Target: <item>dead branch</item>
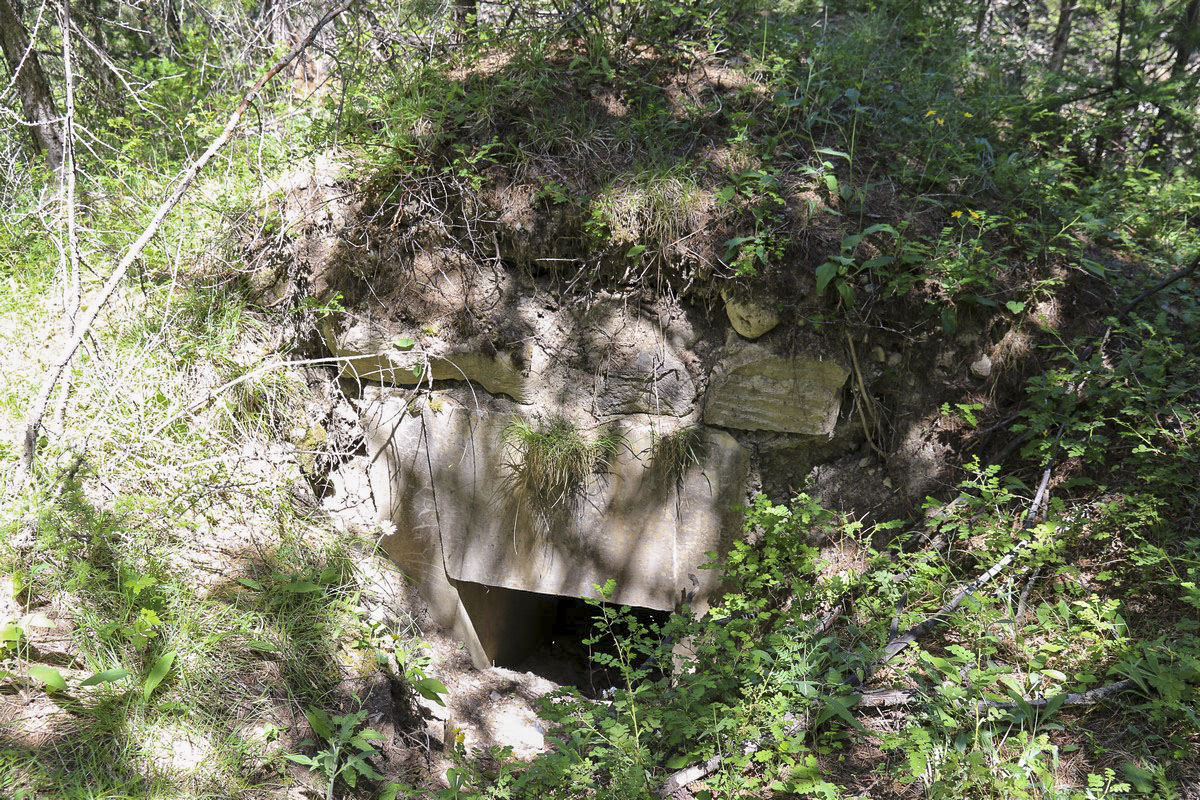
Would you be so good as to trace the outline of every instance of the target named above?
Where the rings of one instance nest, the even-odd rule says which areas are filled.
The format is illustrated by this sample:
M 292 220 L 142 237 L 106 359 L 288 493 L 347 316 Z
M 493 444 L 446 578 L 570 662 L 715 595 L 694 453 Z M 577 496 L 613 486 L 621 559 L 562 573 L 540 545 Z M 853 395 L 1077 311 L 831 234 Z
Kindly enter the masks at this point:
M 45 377 L 39 392 L 30 409 L 25 422 L 18 466 L 6 493 L 9 497 L 19 491 L 32 474 L 38 433 L 55 386 L 82 343 L 102 308 L 106 305 L 131 266 L 159 230 L 168 215 L 175 207 L 201 171 L 217 152 L 227 143 L 246 111 L 265 85 L 309 47 L 323 28 L 352 5 L 356 0 L 345 0 L 320 18 L 303 39 L 261 76 L 245 94 L 221 132 L 181 176 L 170 196 L 158 207 L 146 228 L 121 259 L 106 282 L 88 304 L 86 312 L 77 319 L 73 335 L 60 352 Z
M 853 706 L 861 708 L 898 707 L 911 705 L 921 700 L 924 694 L 918 689 L 881 689 L 867 692 L 859 697 Z M 1134 681 L 1128 679 L 1099 687 L 1080 693 L 1068 693 L 1060 706 L 1082 706 L 1093 705 L 1107 698 L 1134 688 Z M 1004 710 L 1017 709 L 1018 703 L 981 700 L 975 706 L 981 711 L 993 708 Z M 1045 708 L 1057 696 L 1027 696 L 1022 698 L 1023 702 L 1034 708 Z

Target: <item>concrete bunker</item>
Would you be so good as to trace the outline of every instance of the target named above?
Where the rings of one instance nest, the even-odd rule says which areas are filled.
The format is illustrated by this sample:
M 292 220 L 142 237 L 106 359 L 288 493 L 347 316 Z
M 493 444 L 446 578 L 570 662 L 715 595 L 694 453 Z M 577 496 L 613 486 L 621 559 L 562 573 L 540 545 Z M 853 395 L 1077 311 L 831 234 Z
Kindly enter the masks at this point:
M 439 392 L 436 403 L 413 404 L 408 391 L 370 386 L 364 395 L 363 423 L 367 438 L 372 492 L 381 515 L 396 527 L 381 545 L 418 585 L 434 620 L 462 640 L 479 668 L 498 663 L 515 664 L 547 640 L 566 598 L 598 597 L 595 587 L 616 581 L 612 601 L 653 612 L 668 612 L 677 605 L 682 591 L 694 592 L 693 608 L 703 608 L 717 587 L 717 574 L 700 568 L 712 551 L 723 552 L 740 530 L 740 515 L 734 509 L 744 498 L 750 463 L 748 451 L 726 432 L 702 426 L 694 430 L 703 443 L 682 469 L 666 476 L 654 463 L 655 430 L 681 421 L 640 415 L 622 417 L 622 443 L 604 474 L 552 519 L 539 519 L 527 504 L 517 502 L 506 478 L 505 429 L 527 409 L 504 399 Z

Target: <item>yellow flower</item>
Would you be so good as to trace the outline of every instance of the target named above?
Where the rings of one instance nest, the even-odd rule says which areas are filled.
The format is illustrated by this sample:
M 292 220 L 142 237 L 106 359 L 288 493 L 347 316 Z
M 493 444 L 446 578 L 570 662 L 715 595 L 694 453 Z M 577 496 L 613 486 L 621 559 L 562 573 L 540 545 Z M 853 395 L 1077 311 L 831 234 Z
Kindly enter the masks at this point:
M 951 217 L 957 219 L 961 217 L 963 213 L 961 210 L 956 210 L 952 212 L 951 213 Z
M 969 210 L 969 212 L 968 212 L 973 219 L 979 219 L 981 215 L 980 214 L 980 213 L 973 210 Z
M 975 116 L 970 112 L 963 112 L 963 117 L 966 118 L 972 118 Z
M 928 110 L 925 116 L 928 117 L 934 116 L 937 112 L 936 109 L 931 109 L 929 110 Z
M 944 125 L 945 120 L 944 119 L 939 117 L 936 121 L 939 126 Z

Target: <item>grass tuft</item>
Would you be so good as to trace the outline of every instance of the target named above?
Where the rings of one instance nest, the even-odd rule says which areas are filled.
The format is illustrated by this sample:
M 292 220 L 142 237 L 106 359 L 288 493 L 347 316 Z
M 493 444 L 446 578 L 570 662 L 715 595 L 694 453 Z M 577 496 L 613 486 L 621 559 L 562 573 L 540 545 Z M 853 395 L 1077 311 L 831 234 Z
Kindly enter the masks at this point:
M 589 440 L 572 422 L 561 417 L 554 417 L 543 424 L 535 425 L 517 418 L 504 430 L 504 441 L 507 447 L 505 488 L 536 512 L 543 515 L 568 507 L 586 491 L 589 478 L 596 474 L 608 471 L 618 451 L 625 443 L 624 437 L 612 428 L 605 429 Z

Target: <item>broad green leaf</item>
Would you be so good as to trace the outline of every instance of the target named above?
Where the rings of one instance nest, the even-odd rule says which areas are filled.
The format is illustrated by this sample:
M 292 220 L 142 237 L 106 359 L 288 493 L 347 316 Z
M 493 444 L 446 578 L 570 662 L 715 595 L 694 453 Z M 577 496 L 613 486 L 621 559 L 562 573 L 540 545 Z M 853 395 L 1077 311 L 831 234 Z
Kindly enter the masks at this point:
M 358 772 L 364 776 L 373 780 L 383 780 L 384 776 L 378 773 L 365 759 L 364 757 L 354 759 L 355 767 Z
M 823 177 L 828 190 L 832 194 L 836 194 L 838 190 L 838 181 L 836 176 L 832 174 L 827 174 Z
M 1008 310 L 1015 315 L 1024 312 L 1027 303 L 1019 301 L 1006 301 L 1005 305 Z
M 864 237 L 877 233 L 887 233 L 894 237 L 899 235 L 893 226 L 883 223 L 878 223 L 870 226 L 863 231 L 861 235 Z
M 256 639 L 247 641 L 247 647 L 260 652 L 280 652 L 280 647 L 269 641 Z
M 1042 711 L 1043 716 L 1046 717 L 1053 716 L 1066 700 L 1068 695 L 1064 693 L 1054 696 L 1047 701 L 1046 705 Z
M 439 679 L 427 677 L 420 680 L 415 683 L 415 688 L 422 697 L 436 702 L 440 705 L 445 705 L 440 695 L 448 693 L 447 687 Z
M 321 591 L 322 587 L 315 583 L 305 580 L 298 580 L 290 582 L 279 587 L 283 591 L 294 593 L 311 593 Z
M 816 271 L 816 288 L 818 293 L 823 293 L 829 283 L 837 274 L 837 265 L 827 261 L 819 266 Z
M 326 740 L 332 739 L 334 735 L 332 723 L 329 717 L 323 710 L 316 708 L 309 708 L 305 710 L 305 715 L 314 732 Z
M 842 280 L 838 280 L 835 285 L 845 305 L 849 308 L 854 306 L 856 302 L 856 296 L 852 286 L 847 282 Z
M 309 757 L 301 754 L 286 754 L 285 758 L 296 763 L 309 767 L 314 766 L 316 762 Z
M 671 758 L 666 762 L 666 766 L 668 769 L 677 770 L 686 767 L 690 762 L 689 758 L 684 755 L 678 755 Z
M 952 307 L 947 307 L 942 310 L 941 315 L 941 321 L 943 329 L 947 336 L 953 336 L 957 329 L 957 318 L 955 309 Z
M 851 158 L 848 153 L 830 148 L 818 148 L 815 152 L 826 155 L 828 155 L 842 158 L 849 162 Z
M 827 698 L 824 706 L 818 715 L 814 723 L 814 727 L 818 727 L 823 723 L 835 716 L 843 720 L 853 728 L 861 732 L 866 733 L 865 729 L 849 711 L 850 707 L 857 701 L 857 695 L 848 698 L 834 697 Z
M 893 256 L 880 256 L 868 260 L 862 264 L 862 269 L 871 269 L 891 265 L 895 260 Z
M 629 259 L 635 259 L 645 252 L 647 248 L 645 245 L 638 244 L 633 246 L 627 251 L 626 256 Z
M 864 235 L 863 233 L 850 235 L 844 238 L 841 243 L 841 247 L 843 251 L 850 251 L 857 247 L 861 242 Z
M 57 691 L 67 691 L 67 686 L 66 681 L 60 672 L 55 668 L 43 665 L 34 665 L 29 668 L 29 676 L 36 679 L 44 684 L 49 689 Z
M 115 668 L 94 674 L 83 681 L 79 686 L 86 687 L 113 682 L 123 679 L 131 674 L 129 670 L 121 668 Z
M 1154 777 L 1153 773 L 1141 768 L 1132 762 L 1127 762 L 1122 765 L 1122 771 L 1125 777 L 1139 793 L 1148 793 L 1153 792 L 1155 788 Z
M 982 306 L 993 308 L 998 308 L 999 304 L 997 301 L 977 295 L 963 295 L 962 299 L 968 302 L 972 302 Z
M 174 650 L 163 655 L 158 658 L 149 672 L 143 684 L 143 695 L 147 700 L 153 692 L 162 682 L 170 671 L 176 654 Z
M 0 642 L 15 642 L 20 640 L 24 634 L 22 629 L 15 623 L 9 623 L 0 628 Z
M 392 341 L 393 346 L 400 350 L 409 350 L 413 348 L 416 343 L 413 339 L 406 337 L 398 337 Z
M 264 587 L 262 583 L 253 579 L 245 577 L 235 578 L 236 582 L 247 588 L 258 591 L 262 591 Z

